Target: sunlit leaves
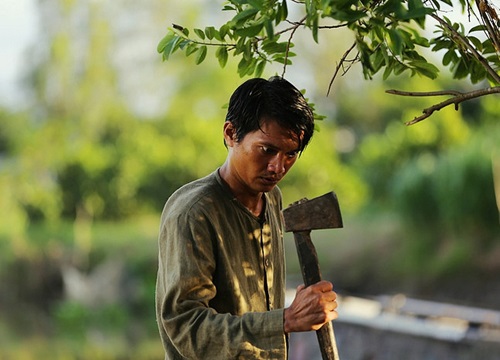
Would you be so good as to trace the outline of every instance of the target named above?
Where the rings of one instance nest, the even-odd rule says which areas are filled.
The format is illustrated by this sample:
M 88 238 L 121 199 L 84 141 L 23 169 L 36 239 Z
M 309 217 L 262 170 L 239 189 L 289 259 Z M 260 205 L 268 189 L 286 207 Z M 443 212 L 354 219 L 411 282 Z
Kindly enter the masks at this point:
M 251 75 L 259 76 L 263 73 L 267 63 L 276 62 L 291 64 L 290 58 L 296 55 L 289 51 L 293 43 L 280 42 L 280 36 L 275 33 L 275 26 L 287 18 L 288 14 L 288 9 L 286 1 L 267 1 L 253 0 L 251 1 L 232 1 L 223 7 L 223 11 L 236 11 L 235 16 L 218 30 L 212 26 L 201 29 L 193 29 L 194 36 L 190 36 L 189 30 L 181 26 L 175 24 L 158 45 L 158 52 L 162 54 L 163 60 L 168 60 L 172 54 L 179 50 L 184 51 L 186 56 L 195 55 L 195 64 L 200 64 L 205 60 L 210 48 L 214 48 L 216 57 L 221 67 L 225 67 L 231 54 L 235 57 L 239 57 L 237 70 L 240 76 Z
M 442 31 L 442 35 L 431 40 L 432 50 L 436 52 L 440 50 L 446 50 L 442 58 L 442 64 L 450 68 L 455 79 L 462 79 L 468 77 L 472 83 L 477 83 L 486 79 L 495 84 L 496 80 L 491 78 L 491 75 L 483 64 L 486 63 L 494 69 L 500 69 L 500 58 L 499 54 L 493 45 L 491 39 L 481 40 L 478 36 L 484 34 L 485 27 L 482 25 L 474 26 L 467 32 L 464 28 L 463 24 L 454 23 L 449 19 L 444 16 L 445 25 L 441 27 Z M 451 31 L 455 32 L 454 36 L 449 35 Z
M 425 20 L 430 16 L 434 16 L 446 6 L 451 6 L 451 0 L 385 0 L 376 2 L 367 0 L 304 0 L 293 4 L 303 10 L 302 20 L 290 19 L 287 0 L 230 0 L 223 7 L 223 11 L 234 12 L 234 16 L 218 30 L 213 27 L 193 30 L 193 36 L 184 28 L 176 26 L 161 40 L 158 49 L 166 61 L 176 50 L 183 50 L 187 56 L 195 54 L 195 64 L 202 64 L 212 46 L 221 67 L 226 66 L 230 54 L 238 59 L 238 74 L 242 76 L 263 74 L 266 64 L 274 62 L 284 64 L 284 72 L 295 54 L 290 51 L 293 46 L 293 37 L 296 31 L 306 29 L 311 33 L 313 41 L 319 42 L 319 32 L 346 26 L 355 34 L 358 53 L 355 60 L 361 63 L 364 76 L 369 79 L 382 70 L 384 78 L 406 72 L 435 79 L 439 69 L 424 57 L 422 48 L 430 48 L 434 53 L 443 50 L 442 63 L 451 68 L 456 79 L 469 77 L 473 83 L 486 79 L 496 81 L 484 65 L 500 69 L 500 57 L 491 40 L 483 37 L 485 29 L 483 25 L 474 26 L 466 33 L 462 24 L 452 22 L 444 16 L 440 17 L 447 25 L 440 24 L 432 37 L 420 29 L 425 29 Z M 323 19 L 336 23 L 334 27 L 323 25 Z M 288 24 L 284 27 L 277 27 L 286 20 Z M 467 5 L 466 0 L 461 0 L 462 8 Z M 279 40 L 283 35 L 287 41 Z
M 158 45 L 157 50 L 157 51 L 163 55 L 163 60 L 168 60 L 170 55 L 174 52 L 174 48 L 180 39 L 181 38 L 177 36 L 173 33 L 169 33 L 162 39 Z

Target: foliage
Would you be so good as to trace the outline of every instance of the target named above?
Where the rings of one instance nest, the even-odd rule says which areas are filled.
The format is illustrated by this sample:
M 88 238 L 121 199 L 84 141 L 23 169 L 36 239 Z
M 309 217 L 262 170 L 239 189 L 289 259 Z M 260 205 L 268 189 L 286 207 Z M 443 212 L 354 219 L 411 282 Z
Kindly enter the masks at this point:
M 459 237 L 463 234 L 474 234 L 477 245 L 483 241 L 491 241 L 495 239 L 491 234 L 495 234 L 498 229 L 498 214 L 495 201 L 495 193 L 492 175 L 492 154 L 490 145 L 498 135 L 498 128 L 491 128 L 492 135 L 488 138 L 484 136 L 473 136 L 468 147 L 452 148 L 435 157 L 427 153 L 420 156 L 414 161 L 401 168 L 398 173 L 393 179 L 392 189 L 398 206 L 408 223 L 424 231 L 435 231 L 439 229 L 439 233 L 449 232 L 455 237 Z
M 176 51 L 181 50 L 188 56 L 195 55 L 195 63 L 200 65 L 206 58 L 209 47 L 213 47 L 220 66 L 225 67 L 230 53 L 239 59 L 237 72 L 241 76 L 250 75 L 261 76 L 267 64 L 274 62 L 283 63 L 283 77 L 288 65 L 292 64 L 294 41 L 294 36 L 299 29 L 310 31 L 314 41 L 319 42 L 318 31 L 346 28 L 351 31 L 354 42 L 344 53 L 338 63 L 331 81 L 341 72 L 345 73 L 356 63 L 360 63 L 365 78 L 370 79 L 381 71 L 385 80 L 391 75 L 397 76 L 405 72 L 434 79 L 438 76 L 438 68 L 425 57 L 425 50 L 429 48 L 433 52 L 446 51 L 442 56 L 442 64 L 450 68 L 455 79 L 470 78 L 472 84 L 487 80 L 491 85 L 484 89 L 461 93 L 454 91 L 431 93 L 423 93 L 391 91 L 395 95 L 414 96 L 427 96 L 448 95 L 452 98 L 425 109 L 423 115 L 414 119 L 411 123 L 420 121 L 446 106 L 453 104 L 457 107 L 459 103 L 482 96 L 500 93 L 500 32 L 497 25 L 499 20 L 494 6 L 488 0 L 472 1 L 460 0 L 461 10 L 467 12 L 474 22 L 469 30 L 464 25 L 447 17 L 447 12 L 456 10 L 450 0 L 393 0 L 373 1 L 351 0 L 306 0 L 302 1 L 272 0 L 230 0 L 224 4 L 222 11 L 236 14 L 219 28 L 211 26 L 189 29 L 175 23 L 158 45 L 158 50 L 166 61 Z M 429 27 L 433 27 L 434 35 L 428 35 Z M 288 9 L 291 2 L 294 9 Z
M 394 247 L 393 255 L 402 261 L 396 265 L 405 276 L 433 276 L 446 273 L 451 276 L 464 269 L 475 271 L 483 268 L 479 260 L 499 244 L 498 221 L 498 212 L 496 208 L 492 172 L 492 157 L 498 146 L 498 105 L 494 98 L 485 98 L 464 105 L 460 112 L 449 109 L 444 110 L 431 122 L 424 122 L 412 127 L 405 127 L 397 120 L 403 118 L 417 108 L 427 106 L 430 99 L 420 98 L 414 100 L 404 99 L 396 105 L 386 97 L 380 97 L 380 83 L 374 82 L 363 87 L 363 107 L 358 106 L 361 97 L 353 97 L 347 92 L 337 91 L 335 99 L 341 105 L 336 116 L 339 120 L 339 128 L 352 133 L 356 143 L 351 152 L 342 154 L 344 161 L 350 165 L 366 184 L 368 191 L 363 212 L 375 218 L 386 212 L 398 214 L 404 230 Z M 409 86 L 418 89 L 428 86 L 446 86 L 445 79 L 431 80 L 401 77 Z M 388 79 L 391 84 L 398 79 Z
M 453 147 L 437 155 L 423 154 L 399 169 L 390 181 L 395 208 L 401 216 L 408 231 L 403 248 L 406 254 L 405 259 L 407 273 L 413 273 L 417 271 L 424 276 L 448 276 L 467 271 L 487 271 L 486 264 L 482 264 L 482 258 L 498 245 L 500 234 L 498 226 L 498 212 L 495 196 L 495 186 L 493 181 L 492 160 L 494 145 L 498 138 L 500 129 L 498 126 L 486 127 L 489 134 L 477 133 L 470 137 L 467 146 Z
M 226 154 L 221 135 L 225 103 L 239 81 L 238 72 L 246 77 L 252 65 L 234 60 L 250 55 L 257 55 L 253 75 L 269 71 L 271 62 L 289 64 L 293 58 L 291 41 L 301 28 L 314 29 L 315 23 L 280 21 L 265 25 L 251 44 L 248 29 L 228 30 L 226 51 L 214 49 L 227 72 L 208 54 L 221 35 L 219 29 L 190 30 L 197 40 L 182 38 L 169 54 L 167 66 L 157 64 L 155 85 L 172 89 L 163 113 L 150 118 L 136 114 L 123 96 L 123 82 L 117 64 L 110 60 L 117 54 L 112 28 L 113 19 L 103 17 L 102 4 L 93 2 L 87 15 L 88 27 L 71 28 L 76 3 L 66 1 L 61 23 L 44 46 L 44 51 L 30 84 L 37 98 L 36 105 L 25 112 L 0 111 L 0 211 L 3 217 L 0 223 L 0 301 L 10 324 L 0 323 L 0 357 L 68 359 L 158 358 L 161 350 L 154 321 L 153 293 L 156 268 L 156 237 L 159 213 L 167 197 L 180 185 L 210 172 L 223 161 Z M 432 121 L 408 129 L 398 122 L 420 107 L 429 107 L 428 100 L 420 98 L 409 106 L 406 98 L 396 103 L 382 93 L 378 80 L 384 76 L 383 68 L 364 74 L 376 80 L 362 85 L 339 78 L 345 84 L 329 102 L 315 97 L 314 85 L 306 93 L 326 117 L 310 145 L 281 184 L 285 205 L 301 197 L 318 195 L 333 189 L 338 194 L 347 228 L 334 235 L 340 243 L 332 247 L 330 238 L 324 240 L 320 253 L 327 262 L 340 263 L 333 256 L 348 259 L 347 270 L 336 274 L 370 272 L 353 261 L 353 255 L 365 249 L 369 255 L 360 261 L 370 264 L 375 257 L 385 264 L 386 256 L 367 250 L 374 241 L 373 226 L 352 222 L 352 215 L 372 204 L 388 209 L 397 202 L 399 214 L 413 221 L 392 243 L 410 244 L 402 260 L 415 254 L 414 271 L 428 254 L 435 255 L 434 264 L 440 272 L 445 266 L 454 270 L 470 261 L 463 255 L 479 253 L 495 246 L 491 192 L 480 192 L 492 184 L 484 148 L 495 147 L 493 126 L 480 133 L 480 128 L 495 125 L 500 103 L 491 97 L 466 103 L 461 112 L 443 111 Z M 61 268 L 69 264 L 87 275 L 116 253 L 126 262 L 125 272 L 135 291 L 122 296 L 126 301 L 92 310 L 77 302 L 64 300 Z M 307 55 L 312 84 L 325 80 L 324 71 L 334 53 L 335 45 Z M 406 76 L 423 71 L 408 59 L 404 76 L 388 77 L 385 81 L 395 88 L 403 83 L 415 90 L 444 83 Z M 456 196 L 464 187 L 472 188 L 469 201 L 482 217 L 474 226 L 475 217 L 462 223 L 463 210 Z M 407 32 L 414 38 L 418 17 L 382 31 L 391 52 L 390 33 Z M 266 1 L 271 18 L 273 4 L 281 4 L 281 15 L 296 15 L 305 3 Z M 323 33 L 338 25 L 332 17 L 318 15 L 317 36 L 321 43 Z M 194 62 L 203 62 L 204 67 L 187 67 L 183 58 L 171 56 L 173 51 L 189 49 Z M 421 227 L 430 209 L 438 209 L 433 228 L 423 237 Z M 228 1 L 227 15 L 262 2 Z M 228 40 L 238 36 L 249 41 L 234 41 L 234 45 L 246 47 L 236 55 Z M 46 345 L 31 335 L 62 336 Z M 362 23 L 358 20 L 337 29 L 344 34 Z M 407 43 L 401 43 L 402 57 L 415 56 Z M 352 135 L 352 146 L 339 151 L 347 133 Z M 148 337 L 154 339 L 144 348 L 134 341 Z M 358 40 L 371 47 L 375 33 Z M 370 213 L 370 220 L 384 227 L 378 213 Z M 252 17 L 240 17 L 238 26 L 246 26 Z M 481 241 L 467 241 L 462 238 L 474 238 L 480 231 Z M 476 145 L 484 141 L 485 145 L 470 149 L 473 137 Z M 414 198 L 422 209 L 410 209 Z M 343 64 L 347 68 L 354 64 L 345 58 Z M 176 37 L 187 30 L 173 29 Z M 317 0 L 308 9 L 319 9 Z M 203 36 L 206 50 L 199 50 Z M 414 51 L 425 47 L 414 43 Z M 355 237 L 344 234 L 355 229 Z M 350 251 L 337 251 L 347 245 Z M 265 34 L 272 29 L 272 40 Z M 345 2 L 336 2 L 337 10 Z M 77 32 L 84 40 L 74 38 Z M 424 197 L 431 188 L 431 197 Z

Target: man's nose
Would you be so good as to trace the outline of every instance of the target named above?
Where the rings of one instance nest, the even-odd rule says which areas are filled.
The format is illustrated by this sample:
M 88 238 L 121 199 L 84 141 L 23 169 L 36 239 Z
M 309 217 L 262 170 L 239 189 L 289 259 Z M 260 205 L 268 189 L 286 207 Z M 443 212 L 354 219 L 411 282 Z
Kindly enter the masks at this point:
M 278 155 L 274 156 L 268 164 L 268 171 L 278 174 L 282 174 L 286 172 L 285 164 L 286 162 L 284 156 L 277 154 Z

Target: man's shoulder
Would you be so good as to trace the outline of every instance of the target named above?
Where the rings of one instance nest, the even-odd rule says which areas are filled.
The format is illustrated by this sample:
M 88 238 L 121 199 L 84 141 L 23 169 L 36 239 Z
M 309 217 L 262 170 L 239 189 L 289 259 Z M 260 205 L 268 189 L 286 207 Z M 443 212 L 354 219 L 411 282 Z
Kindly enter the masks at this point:
M 197 179 L 182 186 L 173 193 L 166 202 L 164 211 L 180 211 L 184 212 L 188 211 L 194 207 L 204 207 L 215 199 L 220 198 L 222 195 L 221 187 L 217 179 L 216 171 L 215 171 L 202 178 Z

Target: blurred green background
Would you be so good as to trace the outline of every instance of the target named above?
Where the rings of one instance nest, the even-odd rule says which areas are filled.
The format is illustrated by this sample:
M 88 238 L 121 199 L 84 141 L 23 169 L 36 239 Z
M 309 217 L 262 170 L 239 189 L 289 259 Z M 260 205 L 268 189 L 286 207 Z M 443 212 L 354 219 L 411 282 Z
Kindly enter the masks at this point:
M 226 152 L 222 140 L 222 126 L 229 95 L 244 79 L 238 78 L 234 62 L 221 70 L 213 55 L 200 66 L 180 53 L 163 64 L 155 47 L 171 23 L 200 27 L 223 23 L 220 1 L 172 1 L 8 0 L 0 5 L 7 16 L 1 30 L 3 68 L 0 113 L 0 359 L 161 359 L 163 355 L 154 317 L 154 285 L 157 265 L 156 240 L 160 212 L 167 197 L 180 185 L 210 172 L 223 162 Z M 390 88 L 419 91 L 470 88 L 469 82 L 451 82 L 444 72 L 440 80 L 400 77 L 383 82 L 379 79 L 365 81 L 356 69 L 336 80 L 331 95 L 325 96 L 336 61 L 350 42 L 348 33 L 342 38 L 321 34 L 320 46 L 305 37 L 296 43 L 297 58 L 285 75 L 315 104 L 317 113 L 325 115 L 311 143 L 282 184 L 285 206 L 300 198 L 317 196 L 332 190 L 337 192 L 344 218 L 344 229 L 315 234 L 324 276 L 334 282 L 339 293 L 363 295 L 402 293 L 422 298 L 500 309 L 500 234 L 498 200 L 500 196 L 500 101 L 492 96 L 464 103 L 459 110 L 445 109 L 413 127 L 404 126 L 434 99 L 394 97 L 383 92 Z M 293 241 L 288 242 L 287 263 L 291 284 L 299 277 Z M 282 72 L 281 66 L 268 67 L 266 77 Z M 30 36 L 20 39 L 27 25 Z M 6 53 L 15 48 L 17 56 Z

